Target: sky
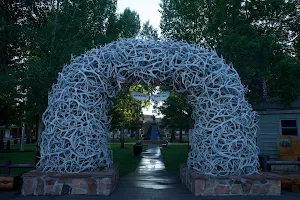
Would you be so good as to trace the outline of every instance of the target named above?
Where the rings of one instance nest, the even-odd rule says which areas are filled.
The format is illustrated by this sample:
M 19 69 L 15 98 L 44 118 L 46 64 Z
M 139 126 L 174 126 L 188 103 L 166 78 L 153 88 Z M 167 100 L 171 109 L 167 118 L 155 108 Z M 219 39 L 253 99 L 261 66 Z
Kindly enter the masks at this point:
M 158 10 L 161 8 L 159 6 L 160 0 L 118 0 L 118 11 L 119 13 L 123 12 L 125 8 L 129 7 L 132 10 L 134 10 L 139 14 L 141 22 L 141 25 L 148 20 L 150 21 L 150 24 L 160 32 L 159 26 L 160 20 L 160 16 L 161 16 Z
M 120 13 L 124 11 L 124 9 L 129 7 L 130 9 L 135 11 L 139 14 L 141 22 L 141 25 L 148 20 L 149 20 L 151 25 L 158 30 L 158 33 L 160 33 L 159 25 L 161 16 L 158 10 L 161 8 L 159 6 L 160 0 L 118 0 L 118 12 Z M 143 113 L 146 115 L 153 115 L 153 114 L 158 117 L 163 117 L 160 115 L 155 114 L 157 113 L 153 113 L 153 109 L 152 104 L 149 109 L 143 109 Z

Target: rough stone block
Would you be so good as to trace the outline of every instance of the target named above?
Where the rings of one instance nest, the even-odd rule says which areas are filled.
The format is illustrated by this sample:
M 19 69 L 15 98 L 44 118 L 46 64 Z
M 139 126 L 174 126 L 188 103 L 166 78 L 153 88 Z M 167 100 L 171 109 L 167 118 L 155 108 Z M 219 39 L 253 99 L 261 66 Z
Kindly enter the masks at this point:
M 221 185 L 217 185 L 215 188 L 215 194 L 218 195 L 226 195 L 230 194 L 230 190 L 229 186 Z
M 112 190 L 112 188 L 111 184 L 103 184 L 103 181 L 102 184 L 99 184 L 98 182 L 97 189 L 97 194 L 103 195 L 107 196 L 111 194 Z M 104 183 L 108 183 L 111 181 L 104 181 Z
M 281 193 L 281 181 L 279 180 L 273 180 L 268 184 L 270 184 L 269 187 L 268 195 L 280 195 Z
M 204 192 L 203 194 L 206 195 L 215 195 L 215 191 L 214 189 L 216 185 L 216 181 L 214 180 L 206 180 L 206 182 Z
M 194 187 L 191 189 L 193 189 L 192 193 L 193 192 L 195 196 L 200 195 L 202 195 L 204 192 L 205 185 L 205 181 L 203 180 L 194 180 Z
M 102 188 L 98 190 L 97 189 L 97 194 L 100 195 L 109 196 L 111 194 L 111 190 L 106 188 Z
M 68 195 L 73 194 L 106 195 L 110 195 L 116 186 L 118 179 L 117 180 L 119 167 L 114 164 L 111 168 L 106 170 L 93 172 L 71 173 L 45 172 L 43 172 L 36 170 L 23 174 L 24 183 L 22 187 L 22 195 Z
M 72 188 L 71 194 L 76 195 L 83 195 L 88 194 L 87 190 L 80 188 Z
M 61 195 L 63 186 L 63 184 L 56 184 L 54 187 L 53 191 L 53 195 Z
M 242 184 L 242 188 L 243 194 L 249 194 L 252 187 L 252 182 L 248 180 L 243 183 Z
M 71 187 L 74 188 L 80 188 L 86 190 L 87 188 L 87 183 L 85 179 L 81 178 L 79 179 L 72 179 Z
M 89 178 L 88 181 L 88 194 L 91 195 L 96 195 L 97 193 L 97 184 L 95 180 L 91 178 Z
M 228 180 L 219 180 L 218 183 L 222 185 L 227 185 L 228 184 Z
M 46 186 L 45 189 L 45 195 L 53 195 L 54 185 L 48 185 L 50 186 Z
M 269 185 L 268 184 L 266 185 L 253 185 L 252 188 L 252 194 L 259 194 L 264 195 L 262 194 L 267 194 L 269 189 Z
M 61 195 L 67 195 L 71 194 L 71 192 L 72 188 L 68 185 L 67 184 L 63 184 L 62 191 L 61 190 Z
M 26 196 L 29 195 L 34 195 L 37 184 L 37 182 L 36 178 L 29 177 L 25 177 L 27 178 L 24 178 L 24 180 L 22 188 L 22 195 Z
M 37 180 L 37 184 L 35 192 L 35 195 L 43 195 L 44 193 L 44 185 L 45 187 L 44 180 L 42 178 L 38 177 Z
M 52 178 L 46 178 L 45 182 L 46 180 L 46 185 L 49 186 L 50 185 L 54 185 L 55 184 L 55 180 Z
M 187 175 L 188 181 L 184 182 L 184 183 L 192 192 L 195 196 L 201 195 L 205 196 L 230 195 L 279 195 L 281 192 L 281 181 L 278 177 L 268 173 L 263 174 L 259 174 L 247 176 L 227 176 L 221 177 L 205 175 L 200 174 L 196 175 L 195 171 L 190 172 L 188 168 L 185 173 L 189 174 Z M 179 172 L 183 173 L 183 169 Z M 185 174 L 181 174 L 182 177 Z
M 242 185 L 240 184 L 233 184 L 231 187 L 231 194 L 234 195 L 242 195 L 243 194 L 242 189 Z
M 112 182 L 111 178 L 104 178 L 100 180 L 99 183 L 104 185 L 108 185 L 112 184 Z
M 63 178 L 59 178 L 57 182 L 57 183 L 62 184 L 71 184 L 71 183 L 70 179 L 66 177 L 61 177 Z

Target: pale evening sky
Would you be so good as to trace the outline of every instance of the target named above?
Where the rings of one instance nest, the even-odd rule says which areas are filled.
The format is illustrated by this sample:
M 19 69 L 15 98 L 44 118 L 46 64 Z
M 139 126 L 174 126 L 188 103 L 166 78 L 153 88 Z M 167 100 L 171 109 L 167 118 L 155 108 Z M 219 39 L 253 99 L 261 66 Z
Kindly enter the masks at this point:
M 118 11 L 119 13 L 123 12 L 125 8 L 129 7 L 132 10 L 134 10 L 139 14 L 141 22 L 141 25 L 148 20 L 150 21 L 150 24 L 160 32 L 159 28 L 160 18 L 161 16 L 158 10 L 161 8 L 159 6 L 160 0 L 118 0 Z

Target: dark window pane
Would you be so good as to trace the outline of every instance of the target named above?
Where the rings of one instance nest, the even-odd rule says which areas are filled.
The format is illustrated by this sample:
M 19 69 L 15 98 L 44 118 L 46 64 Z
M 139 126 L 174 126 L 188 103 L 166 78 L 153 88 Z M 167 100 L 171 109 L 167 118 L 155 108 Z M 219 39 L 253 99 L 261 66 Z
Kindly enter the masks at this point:
M 297 135 L 297 129 L 294 129 L 282 128 L 282 135 Z
M 297 127 L 296 124 L 296 120 L 282 120 L 281 122 L 281 126 L 284 127 Z

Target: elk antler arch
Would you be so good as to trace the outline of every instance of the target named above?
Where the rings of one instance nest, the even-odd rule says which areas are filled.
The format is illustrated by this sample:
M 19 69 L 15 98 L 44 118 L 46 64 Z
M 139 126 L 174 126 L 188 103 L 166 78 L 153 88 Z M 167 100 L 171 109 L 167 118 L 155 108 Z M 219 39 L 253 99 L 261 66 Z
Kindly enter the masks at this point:
M 128 39 L 108 44 L 102 47 L 93 49 L 80 56 L 72 59 L 70 64 L 64 67 L 58 78 L 58 82 L 53 87 L 48 100 L 48 106 L 42 118 L 46 128 L 41 137 L 41 157 L 38 167 L 43 171 L 69 172 L 70 173 L 96 170 L 99 165 L 111 166 L 112 162 L 112 155 L 107 141 L 110 123 L 107 111 L 111 105 L 109 98 L 113 98 L 117 90 L 123 83 L 138 82 L 149 85 L 159 82 L 167 81 L 175 92 L 187 92 L 189 102 L 193 108 L 193 117 L 195 121 L 194 132 L 190 139 L 191 151 L 188 157 L 188 167 L 201 173 L 221 176 L 230 175 L 241 175 L 257 173 L 258 167 L 258 149 L 256 145 L 257 115 L 244 98 L 245 90 L 239 78 L 238 74 L 232 66 L 226 64 L 214 51 L 210 51 L 197 45 L 193 45 L 182 42 L 170 41 L 147 41 L 132 39 Z

